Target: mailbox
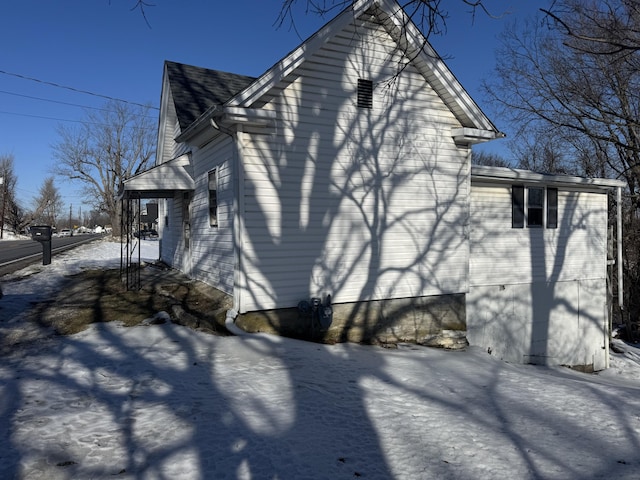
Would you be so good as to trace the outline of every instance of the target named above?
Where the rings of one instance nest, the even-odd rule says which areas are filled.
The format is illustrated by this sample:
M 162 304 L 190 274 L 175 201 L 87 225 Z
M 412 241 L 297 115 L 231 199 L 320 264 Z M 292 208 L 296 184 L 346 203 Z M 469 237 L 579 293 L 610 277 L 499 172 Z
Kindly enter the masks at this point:
M 52 249 L 51 245 L 52 233 L 52 226 L 31 226 L 30 230 L 33 240 L 40 242 L 42 244 L 43 258 L 43 265 L 49 265 L 51 262 L 51 257 Z
M 38 241 L 51 241 L 52 233 L 52 226 L 30 226 L 30 230 L 33 240 Z

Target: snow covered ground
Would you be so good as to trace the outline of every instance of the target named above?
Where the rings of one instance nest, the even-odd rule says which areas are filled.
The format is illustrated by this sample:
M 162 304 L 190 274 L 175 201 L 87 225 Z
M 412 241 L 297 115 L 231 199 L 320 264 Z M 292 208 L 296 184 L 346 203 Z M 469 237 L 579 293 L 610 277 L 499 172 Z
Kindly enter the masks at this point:
M 100 324 L 70 337 L 51 337 L 26 324 L 22 314 L 31 304 L 47 300 L 65 276 L 91 267 L 119 267 L 120 244 L 98 241 L 55 257 L 48 267 L 36 265 L 0 279 L 5 296 L 0 301 L 0 334 L 3 342 L 22 342 L 0 356 L 0 478 L 48 479 L 470 479 L 640 479 L 640 350 L 627 346 L 627 354 L 612 354 L 612 368 L 595 376 L 567 370 L 506 364 L 473 347 L 461 353 L 404 345 L 395 350 L 349 344 L 328 346 L 265 335 L 221 337 L 200 333 L 168 322 L 127 328 L 118 323 Z M 157 259 L 157 242 L 144 242 L 143 258 Z

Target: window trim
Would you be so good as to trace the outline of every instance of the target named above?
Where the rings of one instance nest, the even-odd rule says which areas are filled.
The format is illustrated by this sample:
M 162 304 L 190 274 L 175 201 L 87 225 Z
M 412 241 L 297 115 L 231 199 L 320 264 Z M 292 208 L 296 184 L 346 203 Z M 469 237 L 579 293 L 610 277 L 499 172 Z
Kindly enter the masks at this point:
M 512 228 L 529 228 L 538 229 L 542 228 L 551 229 L 556 229 L 558 222 L 558 188 L 545 186 L 535 185 L 513 184 L 511 188 L 512 216 Z M 529 193 L 533 190 L 542 190 L 542 205 L 531 205 L 530 202 L 531 197 Z M 533 217 L 531 210 L 539 210 L 540 222 L 533 223 Z

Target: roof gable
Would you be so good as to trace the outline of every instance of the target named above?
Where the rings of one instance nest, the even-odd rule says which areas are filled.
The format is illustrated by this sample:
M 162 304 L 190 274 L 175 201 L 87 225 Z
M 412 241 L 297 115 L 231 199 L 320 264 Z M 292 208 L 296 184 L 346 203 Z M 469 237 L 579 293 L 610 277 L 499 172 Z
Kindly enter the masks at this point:
M 357 0 L 322 28 L 258 78 L 165 61 L 165 80 L 162 86 L 167 85 L 172 97 L 181 134 L 175 140 L 181 142 L 209 124 L 208 119 L 230 109 L 246 112 L 250 110 L 257 111 L 277 85 L 321 49 L 327 42 L 354 22 L 375 17 L 377 22 L 382 25 L 404 54 L 430 85 L 463 127 L 452 133 L 457 142 L 470 144 L 490 140 L 502 135 L 469 95 L 396 0 Z
M 165 67 L 168 83 L 172 96 L 180 129 L 184 130 L 203 114 L 215 105 L 222 105 L 256 80 L 252 77 L 166 61 Z
M 466 91 L 417 27 L 395 0 L 358 0 L 339 14 L 322 28 L 244 89 L 228 100 L 225 104 L 231 106 L 250 107 L 258 105 L 262 97 L 268 95 L 269 91 L 321 48 L 330 38 L 338 33 L 356 19 L 360 19 L 364 15 L 375 15 L 405 54 L 431 85 L 458 119 L 464 127 L 491 131 L 498 133 L 497 129 Z

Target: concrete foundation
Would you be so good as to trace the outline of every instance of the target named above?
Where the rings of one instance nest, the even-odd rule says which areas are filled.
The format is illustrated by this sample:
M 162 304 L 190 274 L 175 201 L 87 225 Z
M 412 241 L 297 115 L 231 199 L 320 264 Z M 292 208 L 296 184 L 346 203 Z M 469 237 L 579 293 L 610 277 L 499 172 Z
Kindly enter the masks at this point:
M 333 319 L 329 328 L 325 330 L 309 315 L 301 313 L 297 308 L 283 309 L 246 313 L 237 317 L 236 324 L 247 332 L 266 332 L 291 337 L 319 341 L 327 343 L 350 342 L 376 344 L 414 343 L 455 349 L 465 347 L 467 343 L 465 335 L 466 321 L 465 294 L 460 294 L 446 295 L 339 304 L 333 304 Z

